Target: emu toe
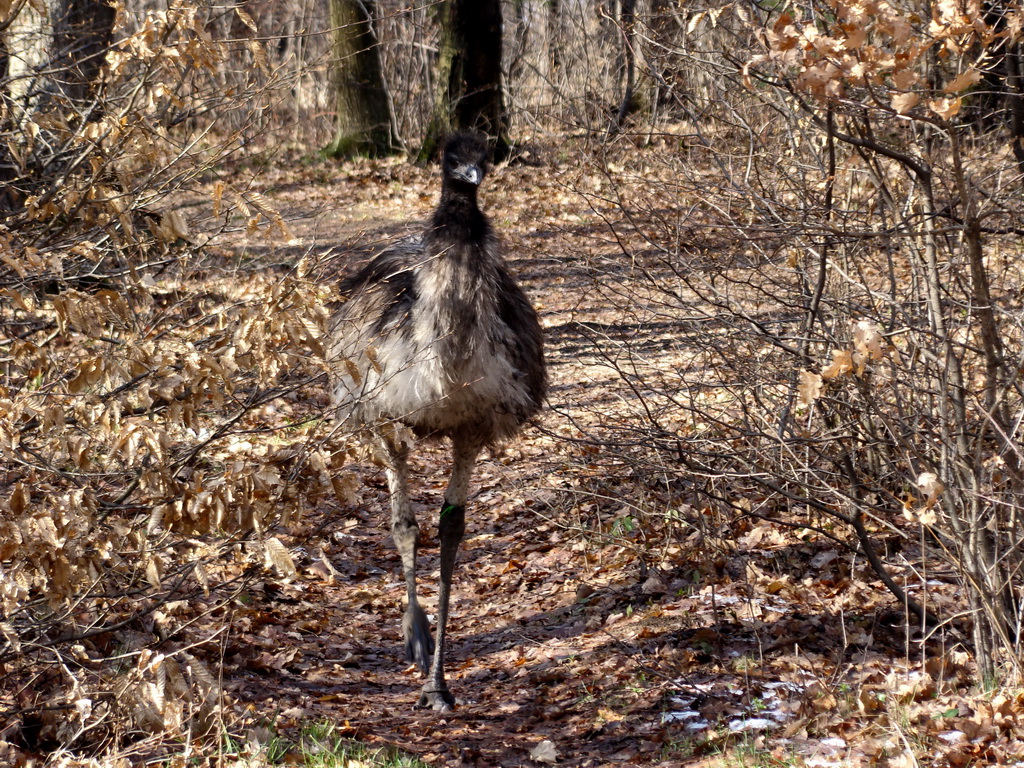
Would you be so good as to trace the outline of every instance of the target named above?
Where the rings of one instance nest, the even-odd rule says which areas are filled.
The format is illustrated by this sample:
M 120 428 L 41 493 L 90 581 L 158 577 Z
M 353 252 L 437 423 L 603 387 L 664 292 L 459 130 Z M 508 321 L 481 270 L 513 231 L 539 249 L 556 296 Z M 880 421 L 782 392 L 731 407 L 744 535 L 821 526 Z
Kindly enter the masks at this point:
M 435 645 L 430 630 L 429 622 L 425 613 L 418 604 L 410 604 L 403 617 L 402 626 L 407 659 L 416 663 L 420 668 L 424 675 L 428 674 Z
M 436 685 L 432 683 L 428 683 L 421 692 L 420 698 L 416 705 L 416 708 L 428 708 L 440 712 L 453 712 L 455 705 L 455 697 L 445 688 L 438 689 Z

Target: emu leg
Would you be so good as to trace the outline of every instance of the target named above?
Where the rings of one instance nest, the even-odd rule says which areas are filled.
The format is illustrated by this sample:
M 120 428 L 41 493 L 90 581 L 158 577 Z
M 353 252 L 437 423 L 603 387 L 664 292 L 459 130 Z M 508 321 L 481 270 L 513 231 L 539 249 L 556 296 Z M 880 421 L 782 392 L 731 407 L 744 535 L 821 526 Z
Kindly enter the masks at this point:
M 404 445 L 400 446 L 388 438 L 382 436 L 379 441 L 387 455 L 386 473 L 390 492 L 392 512 L 391 527 L 395 545 L 401 557 L 407 589 L 407 606 L 402 622 L 403 633 L 407 659 L 416 662 L 424 674 L 428 673 L 431 655 L 435 647 L 430 633 L 429 620 L 418 602 L 416 591 L 416 561 L 418 550 L 419 529 L 409 501 L 408 488 L 408 450 Z
M 479 449 L 476 445 L 456 440 L 453 446 L 453 469 L 440 512 L 438 531 L 440 543 L 440 579 L 437 616 L 437 641 L 428 679 L 423 687 L 417 707 L 428 707 L 438 711 L 451 711 L 456 701 L 449 691 L 444 676 L 444 660 L 451 588 L 458 550 L 465 528 L 465 511 L 470 479 Z

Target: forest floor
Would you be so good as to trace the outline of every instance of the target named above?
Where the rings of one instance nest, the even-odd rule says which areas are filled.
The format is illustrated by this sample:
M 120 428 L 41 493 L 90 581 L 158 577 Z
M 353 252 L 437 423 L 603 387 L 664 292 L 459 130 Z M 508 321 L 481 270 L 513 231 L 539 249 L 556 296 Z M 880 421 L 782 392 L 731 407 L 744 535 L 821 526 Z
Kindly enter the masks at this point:
M 590 460 L 605 451 L 590 431 L 635 397 L 610 354 L 622 340 L 644 341 L 645 364 L 684 368 L 691 352 L 670 323 L 657 327 L 636 320 L 635 307 L 607 299 L 646 274 L 625 256 L 613 229 L 615 206 L 598 179 L 548 146 L 523 163 L 497 169 L 485 183 L 481 201 L 501 234 L 511 267 L 539 309 L 546 332 L 551 379 L 550 407 L 541 420 L 501 454 L 483 457 L 476 474 L 454 591 L 447 675 L 459 706 L 449 715 L 413 709 L 422 676 L 401 654 L 400 623 L 404 590 L 387 526 L 389 502 L 382 472 L 369 463 L 355 468 L 363 482 L 352 505 L 328 499 L 280 539 L 296 553 L 297 577 L 251 580 L 230 614 L 230 629 L 217 648 L 233 724 L 245 723 L 253 745 L 274 737 L 299 745 L 314 722 L 369 745 L 396 747 L 434 765 L 510 766 L 801 765 L 809 766 L 1013 764 L 1018 701 L 973 694 L 967 654 L 922 643 L 920 631 L 907 629 L 893 600 L 862 560 L 798 527 L 741 519 L 717 521 L 713 536 L 691 518 L 711 514 L 698 506 L 674 517 L 652 489 L 661 479 L 640 477 L 629 463 Z M 253 235 L 219 235 L 213 244 L 243 268 L 286 269 L 304 257 L 318 280 L 335 280 L 391 240 L 416 230 L 436 201 L 437 172 L 386 159 L 339 166 L 317 162 L 261 174 L 258 189 L 284 217 L 294 237 L 287 245 L 269 246 Z M 448 474 L 444 447 L 422 446 L 413 457 L 413 498 L 422 522 L 421 592 L 429 614 L 436 598 L 436 512 Z M 939 577 L 934 600 L 954 589 Z

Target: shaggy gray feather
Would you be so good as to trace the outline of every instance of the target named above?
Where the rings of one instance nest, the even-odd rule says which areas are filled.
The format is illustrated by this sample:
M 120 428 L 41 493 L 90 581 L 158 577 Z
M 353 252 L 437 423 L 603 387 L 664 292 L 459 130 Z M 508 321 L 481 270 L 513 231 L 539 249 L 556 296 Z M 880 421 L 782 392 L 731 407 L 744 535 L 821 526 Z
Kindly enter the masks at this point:
M 423 236 L 397 243 L 382 252 L 342 288 L 350 298 L 333 317 L 331 355 L 336 373 L 336 402 L 340 418 L 361 428 L 394 420 L 408 426 L 420 437 L 440 438 L 464 435 L 485 446 L 508 440 L 541 408 L 547 385 L 541 331 L 536 312 L 510 274 L 491 225 L 467 190 L 446 182 L 443 197 Z

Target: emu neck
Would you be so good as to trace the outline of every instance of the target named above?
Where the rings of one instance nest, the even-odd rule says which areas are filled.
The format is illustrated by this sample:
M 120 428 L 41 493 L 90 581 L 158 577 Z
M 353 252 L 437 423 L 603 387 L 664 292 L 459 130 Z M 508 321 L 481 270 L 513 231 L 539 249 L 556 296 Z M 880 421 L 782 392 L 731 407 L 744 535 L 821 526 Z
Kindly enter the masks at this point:
M 489 223 L 477 204 L 475 187 L 445 183 L 440 201 L 425 236 L 424 245 L 429 257 L 418 275 L 421 316 L 443 364 L 454 381 L 461 378 L 463 366 L 470 361 L 479 345 L 488 338 L 487 328 L 495 316 L 497 301 L 495 294 L 500 257 Z
M 445 180 L 439 204 L 432 217 L 428 239 L 434 241 L 439 248 L 438 253 L 447 250 L 461 250 L 468 245 L 482 246 L 488 235 L 489 225 L 477 202 L 477 188 L 471 185 Z

